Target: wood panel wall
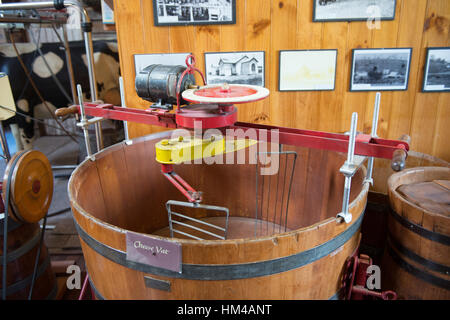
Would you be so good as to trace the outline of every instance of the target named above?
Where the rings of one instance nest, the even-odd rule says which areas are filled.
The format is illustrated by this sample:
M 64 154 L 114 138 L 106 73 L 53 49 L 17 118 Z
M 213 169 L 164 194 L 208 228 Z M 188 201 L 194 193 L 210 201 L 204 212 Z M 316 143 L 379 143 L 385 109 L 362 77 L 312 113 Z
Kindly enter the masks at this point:
M 135 94 L 133 54 L 191 52 L 195 54 L 199 68 L 204 72 L 204 52 L 261 50 L 266 52 L 265 70 L 266 86 L 271 92 L 270 97 L 263 101 L 239 106 L 239 120 L 307 129 L 340 132 L 349 130 L 351 113 L 355 111 L 359 113 L 358 130 L 370 133 L 375 92 L 349 92 L 349 86 L 352 52 L 352 48 L 378 48 L 413 47 L 408 91 L 382 92 L 381 109 L 378 133 L 379 137 L 395 139 L 405 132 L 412 137 L 412 149 L 450 161 L 450 93 L 422 93 L 423 70 L 427 47 L 450 46 L 450 0 L 397 0 L 396 15 L 394 21 L 382 21 L 380 29 L 368 29 L 366 22 L 330 22 L 324 23 L 312 22 L 313 0 L 236 0 L 236 25 L 154 27 L 152 0 L 114 0 L 116 25 L 120 50 L 121 69 L 124 77 L 127 106 L 145 109 L 149 105 Z M 338 49 L 335 91 L 297 92 L 278 92 L 278 79 L 279 49 Z M 133 123 L 128 125 L 130 136 L 135 138 L 161 129 Z

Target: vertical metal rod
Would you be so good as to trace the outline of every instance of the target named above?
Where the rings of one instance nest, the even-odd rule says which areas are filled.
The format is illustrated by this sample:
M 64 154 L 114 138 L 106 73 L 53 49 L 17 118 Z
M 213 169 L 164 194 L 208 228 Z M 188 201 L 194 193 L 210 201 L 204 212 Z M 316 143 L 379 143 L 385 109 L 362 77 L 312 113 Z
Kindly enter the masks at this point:
M 75 81 L 73 67 L 69 43 L 68 38 L 66 25 L 62 24 L 61 27 L 62 30 L 64 43 L 65 51 L 67 66 L 68 73 L 69 75 L 72 94 L 73 103 L 75 103 L 77 100 L 76 86 Z M 56 33 L 56 28 L 55 31 Z
M 297 152 L 293 153 L 294 157 L 294 159 L 292 167 L 291 175 L 290 179 L 288 192 L 286 204 L 285 223 L 285 232 L 287 229 L 288 214 L 290 198 L 292 188 L 292 184 L 294 176 L 296 163 L 297 159 Z
M 347 221 L 349 213 L 348 210 L 349 206 L 349 202 L 351 187 L 351 177 L 347 176 L 345 176 L 345 181 L 343 198 L 342 209 L 343 217 L 346 222 L 350 222 L 349 221 Z M 350 216 L 350 220 L 351 222 L 351 214 Z
M 355 142 L 356 138 L 357 123 L 358 119 L 358 115 L 355 111 L 352 115 L 351 124 L 350 136 L 349 141 L 348 151 L 347 162 L 349 163 L 353 163 L 354 161 Z
M 173 227 L 171 213 L 170 209 L 168 210 L 169 214 L 169 225 L 170 233 L 170 237 L 173 238 Z
M 277 176 L 277 181 L 276 188 L 275 199 L 274 212 L 273 223 L 272 234 L 276 233 L 275 232 L 275 228 L 277 215 L 277 211 L 278 195 L 279 183 L 280 175 L 278 171 Z M 282 212 L 280 212 L 280 217 L 281 219 Z
M 83 126 L 82 127 L 84 135 L 86 148 L 87 152 L 87 156 L 89 159 L 92 155 L 89 137 L 89 133 L 87 124 L 87 120 L 85 112 L 81 85 L 77 85 L 78 98 L 80 107 L 81 118 L 80 121 Z
M 3 155 L 5 156 L 6 163 L 8 163 L 11 158 L 11 157 L 7 141 L 4 130 L 3 123 L 4 122 L 0 121 L 0 134 L 1 146 L 3 151 Z
M 267 201 L 266 219 L 266 234 L 268 234 L 269 230 L 269 209 L 270 205 L 271 189 L 271 175 L 269 175 L 268 178 L 268 184 Z
M 121 101 L 121 105 L 126 108 L 126 104 L 124 87 L 123 78 L 121 77 L 119 77 L 119 82 Z M 128 128 L 127 121 L 123 121 L 124 131 L 125 136 L 124 136 L 126 141 L 129 140 Z
M 256 209 L 255 220 L 255 224 L 254 237 L 256 238 L 257 233 L 258 209 L 258 162 L 256 164 Z M 257 160 L 258 161 L 258 157 Z
M 92 38 L 92 34 L 91 30 L 84 29 L 83 32 L 86 51 L 86 55 L 88 71 L 90 87 L 91 94 L 91 98 L 93 102 L 98 100 L 98 96 L 96 79 L 94 65 L 93 45 Z M 81 5 L 79 1 L 75 0 L 64 0 L 64 6 L 69 7 L 75 7 L 79 11 L 81 15 L 81 19 L 83 23 L 90 24 L 91 22 L 90 18 L 86 9 Z M 102 127 L 100 121 L 94 124 L 95 128 L 96 139 L 97 147 L 98 152 L 103 148 L 103 144 Z
M 229 212 L 227 211 L 226 219 L 225 230 L 224 234 L 224 238 L 227 239 L 228 232 L 229 218 Z
M 286 155 L 285 160 L 285 166 L 283 182 L 283 188 L 281 198 L 280 218 L 279 227 L 279 231 L 277 232 L 281 232 L 282 219 L 283 211 L 284 195 L 285 193 L 286 181 L 287 165 L 288 155 Z M 280 154 L 282 152 L 280 147 Z
M 348 212 L 349 206 L 349 201 L 350 197 L 351 185 L 352 176 L 345 173 L 345 182 L 343 196 L 342 207 L 342 211 L 337 215 L 343 218 L 346 223 L 352 222 L 352 215 Z M 352 115 L 351 124 L 350 135 L 348 149 L 348 154 L 346 164 L 351 165 L 354 161 L 354 155 L 356 135 L 358 115 L 355 111 Z
M 381 93 L 379 92 L 376 93 L 375 101 L 373 118 L 372 125 L 371 136 L 373 137 L 377 137 L 377 130 L 379 114 L 381 97 Z
M 377 135 L 377 130 L 379 114 L 381 97 L 381 93 L 377 92 L 376 94 L 375 101 L 373 117 L 372 122 L 371 137 L 376 139 Z M 374 157 L 369 157 L 368 162 L 367 171 L 365 180 L 371 184 L 373 184 L 373 178 L 372 180 L 374 161 Z
M 92 32 L 84 32 L 84 37 L 86 49 L 86 55 L 88 68 L 91 96 L 91 100 L 94 102 L 98 100 L 98 96 L 94 66 L 93 46 L 92 41 Z M 102 127 L 100 122 L 96 122 L 95 125 L 96 142 L 97 146 L 97 151 L 103 150 L 103 144 Z

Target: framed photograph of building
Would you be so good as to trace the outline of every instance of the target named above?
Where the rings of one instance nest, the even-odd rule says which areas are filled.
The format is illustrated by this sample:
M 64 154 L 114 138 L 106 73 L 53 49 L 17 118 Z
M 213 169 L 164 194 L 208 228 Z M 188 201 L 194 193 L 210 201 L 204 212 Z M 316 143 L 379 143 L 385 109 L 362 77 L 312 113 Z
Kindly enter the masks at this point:
M 246 52 L 215 52 L 205 53 L 205 74 L 207 84 L 225 83 L 234 84 L 245 84 L 263 86 L 265 85 L 265 51 L 248 51 Z
M 352 70 L 350 84 L 350 91 L 402 91 L 407 90 L 409 76 L 412 48 L 393 48 L 391 49 L 353 49 Z
M 142 70 L 148 66 L 153 64 L 172 65 L 177 65 L 186 66 L 185 59 L 186 61 L 187 56 L 192 53 L 166 53 L 162 54 L 134 54 L 135 72 L 136 75 Z
M 424 69 L 423 92 L 450 92 L 450 47 L 435 47 L 431 48 L 427 48 L 427 55 L 425 67 Z
M 379 0 L 375 1 L 371 0 L 314 0 L 313 21 L 317 22 L 336 21 L 365 21 L 388 20 L 394 20 L 395 16 L 396 0 Z
M 288 50 L 279 52 L 279 91 L 331 91 L 335 89 L 335 81 L 337 57 L 337 49 L 326 50 Z
M 155 26 L 195 25 L 204 24 L 236 24 L 236 0 L 153 0 L 154 22 Z

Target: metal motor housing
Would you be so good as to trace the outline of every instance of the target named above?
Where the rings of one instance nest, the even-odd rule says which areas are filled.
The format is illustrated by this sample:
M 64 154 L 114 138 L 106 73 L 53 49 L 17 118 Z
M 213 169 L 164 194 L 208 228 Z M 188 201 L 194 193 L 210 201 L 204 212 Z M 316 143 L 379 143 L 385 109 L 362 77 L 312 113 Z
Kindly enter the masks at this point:
M 168 104 L 172 105 L 177 103 L 177 94 L 176 94 L 178 82 L 182 74 L 187 68 L 180 65 L 175 66 L 169 65 L 154 64 L 146 67 L 137 74 L 135 81 L 135 88 L 138 96 L 145 100 L 158 103 L 158 105 L 163 105 Z M 195 77 L 191 74 L 186 74 L 182 80 L 180 88 L 180 104 L 187 104 L 187 102 L 182 99 L 181 94 L 184 90 L 188 89 L 189 86 L 195 84 Z

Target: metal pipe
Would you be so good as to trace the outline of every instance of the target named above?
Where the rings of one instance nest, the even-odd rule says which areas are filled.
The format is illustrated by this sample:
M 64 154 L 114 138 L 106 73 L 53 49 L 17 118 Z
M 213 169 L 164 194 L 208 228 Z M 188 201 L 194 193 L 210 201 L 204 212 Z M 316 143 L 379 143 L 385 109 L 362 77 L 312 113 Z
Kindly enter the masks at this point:
M 91 99 L 93 102 L 98 100 L 98 96 L 94 66 L 94 59 L 93 50 L 92 35 L 91 31 L 87 31 L 86 26 L 82 26 L 83 28 L 85 45 L 86 49 L 86 56 L 90 83 Z M 80 11 L 83 24 L 84 23 L 92 23 L 86 9 L 76 0 L 64 0 L 64 6 L 71 6 L 76 8 Z M 97 147 L 97 151 L 103 150 L 103 145 L 102 128 L 101 123 L 96 123 L 95 126 L 96 139 Z M 89 27 L 92 28 L 92 26 Z
M 66 19 L 55 19 L 53 20 L 48 18 L 44 19 L 36 18 L 16 17 L 10 16 L 6 17 L 2 16 L 1 18 L 0 16 L 0 23 L 9 23 L 13 24 L 18 23 L 29 24 L 27 23 L 40 24 L 47 24 L 62 23 L 66 23 Z
M 68 74 L 69 74 L 73 103 L 77 102 L 77 97 L 75 80 L 73 68 L 71 55 L 66 26 L 61 24 L 61 28 L 63 33 L 63 39 L 65 50 Z M 56 33 L 56 28 L 55 31 Z
M 54 8 L 54 1 L 44 1 L 40 2 L 30 2 L 12 3 L 0 4 L 0 10 L 18 10 L 37 9 L 41 9 Z

